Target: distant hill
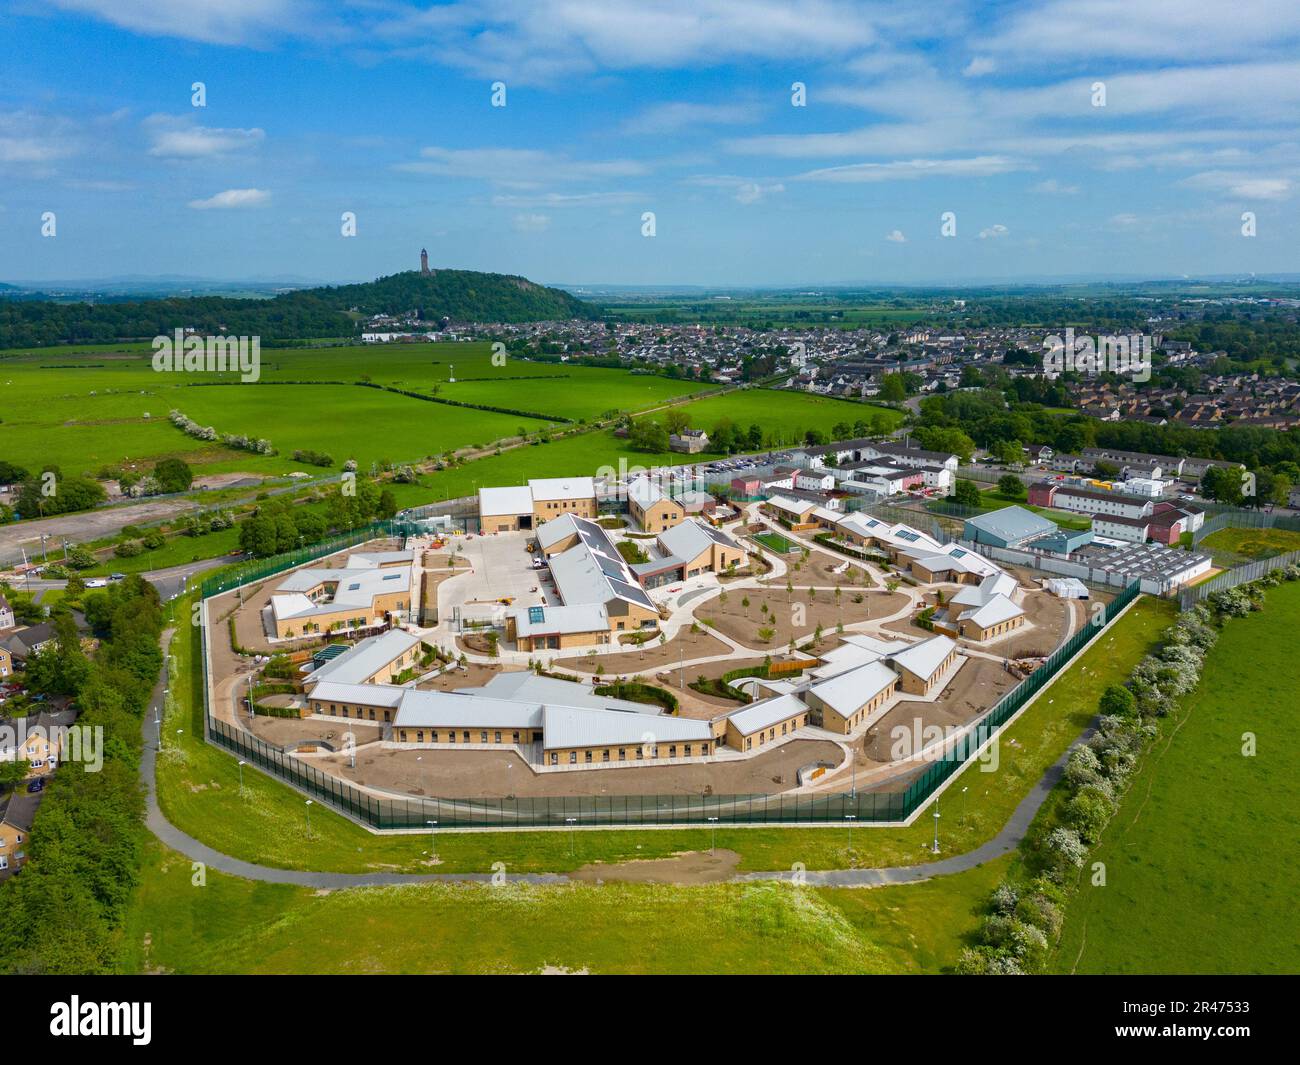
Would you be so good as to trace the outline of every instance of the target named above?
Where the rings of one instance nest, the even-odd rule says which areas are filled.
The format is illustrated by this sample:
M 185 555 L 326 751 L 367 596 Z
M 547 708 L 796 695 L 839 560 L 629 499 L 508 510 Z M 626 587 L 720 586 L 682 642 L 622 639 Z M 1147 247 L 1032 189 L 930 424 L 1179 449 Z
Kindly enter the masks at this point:
M 469 271 L 437 270 L 427 276 L 412 270 L 365 283 L 298 290 L 262 300 L 204 296 L 88 303 L 33 299 L 29 293 L 0 293 L 0 348 L 108 342 L 151 338 L 183 327 L 202 332 L 261 336 L 265 343 L 359 335 L 359 319 L 375 315 L 402 315 L 417 309 L 427 322 L 447 317 L 454 322 L 515 322 L 594 317 L 600 309 L 560 290 L 544 287 L 521 277 Z
M 395 274 L 366 283 L 306 290 L 280 297 L 282 301 L 316 300 L 341 310 L 355 309 L 364 314 L 394 314 L 419 309 L 426 320 L 448 317 L 456 321 L 483 321 L 516 322 L 592 317 L 595 307 L 563 291 L 545 287 L 518 276 L 455 270 L 437 270 L 428 276 L 412 271 Z

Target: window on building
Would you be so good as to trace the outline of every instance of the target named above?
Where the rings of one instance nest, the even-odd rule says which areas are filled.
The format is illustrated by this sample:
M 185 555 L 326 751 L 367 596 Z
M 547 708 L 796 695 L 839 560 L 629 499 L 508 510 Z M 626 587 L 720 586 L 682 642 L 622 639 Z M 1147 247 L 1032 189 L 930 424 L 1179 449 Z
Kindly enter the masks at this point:
M 577 760 L 577 751 L 569 751 L 569 764 L 576 764 Z

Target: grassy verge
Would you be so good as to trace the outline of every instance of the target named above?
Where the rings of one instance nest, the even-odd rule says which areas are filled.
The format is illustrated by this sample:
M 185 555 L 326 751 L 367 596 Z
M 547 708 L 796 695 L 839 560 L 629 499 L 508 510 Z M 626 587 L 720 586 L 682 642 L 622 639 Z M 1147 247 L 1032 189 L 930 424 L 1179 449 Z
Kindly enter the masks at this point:
M 426 836 L 376 836 L 318 804 L 312 808 L 311 837 L 307 835 L 303 795 L 249 768 L 241 795 L 236 760 L 202 741 L 202 705 L 197 632 L 185 627 L 173 643 L 176 664 L 173 697 L 164 727 L 169 751 L 158 763 L 159 797 L 164 812 L 177 827 L 221 851 L 246 860 L 278 867 L 347 872 L 385 870 L 430 871 Z M 987 774 L 974 765 L 960 774 L 943 799 L 943 853 L 967 852 L 995 835 L 1031 786 L 1090 721 L 1103 687 L 1126 676 L 1172 618 L 1168 603 L 1143 598 L 1020 717 L 1004 736 L 998 770 Z M 438 837 L 438 872 L 486 871 L 499 860 L 512 871 L 568 871 L 590 862 L 659 857 L 710 846 L 708 829 L 598 831 L 563 832 L 443 833 Z M 797 861 L 812 869 L 910 864 L 928 860 L 932 825 L 923 817 L 912 828 L 859 829 L 850 851 L 846 832 L 834 829 L 766 828 L 718 828 L 717 846 L 739 852 L 743 870 L 789 869 Z M 180 599 L 179 617 L 189 617 L 187 602 Z
M 1228 621 L 1207 659 L 1199 688 L 1180 713 L 1161 720 L 1161 733 L 1084 869 L 1105 862 L 1106 886 L 1097 888 L 1086 875 L 1069 905 L 1053 966 L 1060 972 L 1119 973 L 1295 972 L 1300 965 L 1300 922 L 1294 907 L 1293 870 L 1300 866 L 1300 839 L 1295 830 L 1295 810 L 1300 807 L 1300 787 L 1291 752 L 1294 694 L 1300 682 L 1300 664 L 1294 653 L 1294 634 L 1300 622 L 1300 584 L 1282 584 L 1268 591 L 1264 611 Z M 1258 752 L 1245 757 L 1242 745 L 1253 734 Z
M 521 973 L 551 971 L 606 973 L 870 973 L 935 972 L 951 964 L 979 922 L 975 907 L 1002 875 L 1005 859 L 957 876 L 920 884 L 868 890 L 799 888 L 777 883 L 676 886 L 637 884 L 539 886 L 434 885 L 321 892 L 291 886 L 260 884 L 212 872 L 196 886 L 190 862 L 154 843 L 146 856 L 145 873 L 126 927 L 124 969 L 136 972 L 213 973 Z

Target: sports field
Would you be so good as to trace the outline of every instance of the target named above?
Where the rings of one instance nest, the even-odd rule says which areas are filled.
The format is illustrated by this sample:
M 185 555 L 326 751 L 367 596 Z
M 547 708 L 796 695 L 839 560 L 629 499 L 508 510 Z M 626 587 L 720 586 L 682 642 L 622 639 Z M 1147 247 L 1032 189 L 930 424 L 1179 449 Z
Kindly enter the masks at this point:
M 1162 723 L 1161 733 L 1090 860 L 1106 863 L 1106 886 L 1094 888 L 1086 875 L 1069 907 L 1053 967 L 1062 973 L 1293 973 L 1300 969 L 1300 920 L 1295 907 L 1295 870 L 1300 867 L 1300 778 L 1294 760 L 1295 693 L 1300 686 L 1300 662 L 1294 652 L 1296 628 L 1300 623 L 1300 584 L 1286 583 L 1268 591 L 1264 611 L 1229 621 L 1206 662 L 1199 689 L 1180 713 Z

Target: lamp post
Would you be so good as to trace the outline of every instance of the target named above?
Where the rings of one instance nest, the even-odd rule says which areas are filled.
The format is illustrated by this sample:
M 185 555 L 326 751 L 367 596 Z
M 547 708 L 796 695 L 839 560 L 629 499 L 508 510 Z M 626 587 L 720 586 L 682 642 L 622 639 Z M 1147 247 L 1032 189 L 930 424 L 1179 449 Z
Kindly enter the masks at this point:
M 163 735 L 161 731 L 161 725 L 162 723 L 159 708 L 155 707 L 156 718 L 155 722 L 158 732 L 158 750 L 161 754 L 164 748 L 163 739 Z
M 853 825 L 856 820 L 856 814 L 846 814 L 845 819 L 848 824 L 848 842 L 850 851 L 852 851 L 853 845 Z
M 306 820 L 307 838 L 310 839 L 311 837 L 310 808 L 313 804 L 313 800 L 309 799 L 305 801 L 306 813 Z
M 707 819 L 711 827 L 711 854 L 715 853 L 716 849 L 716 825 L 718 821 L 718 817 L 715 816 L 709 817 Z
M 940 815 L 939 808 L 939 801 L 937 796 L 933 815 L 934 819 L 934 830 L 933 853 L 938 855 L 939 851 L 938 837 L 937 834 Z
M 242 794 L 244 790 L 243 772 L 243 768 L 247 762 L 241 760 L 238 762 L 239 774 L 239 783 L 240 793 Z
M 511 784 L 512 778 L 512 763 L 508 761 L 506 766 L 507 772 L 507 799 L 513 799 L 514 795 Z
M 430 853 L 431 859 L 436 857 L 436 829 L 439 822 L 435 819 L 425 821 L 430 829 Z
M 575 826 L 577 819 L 576 817 L 569 817 L 565 819 L 570 828 L 570 856 L 573 856 L 574 850 L 575 835 L 576 831 Z

